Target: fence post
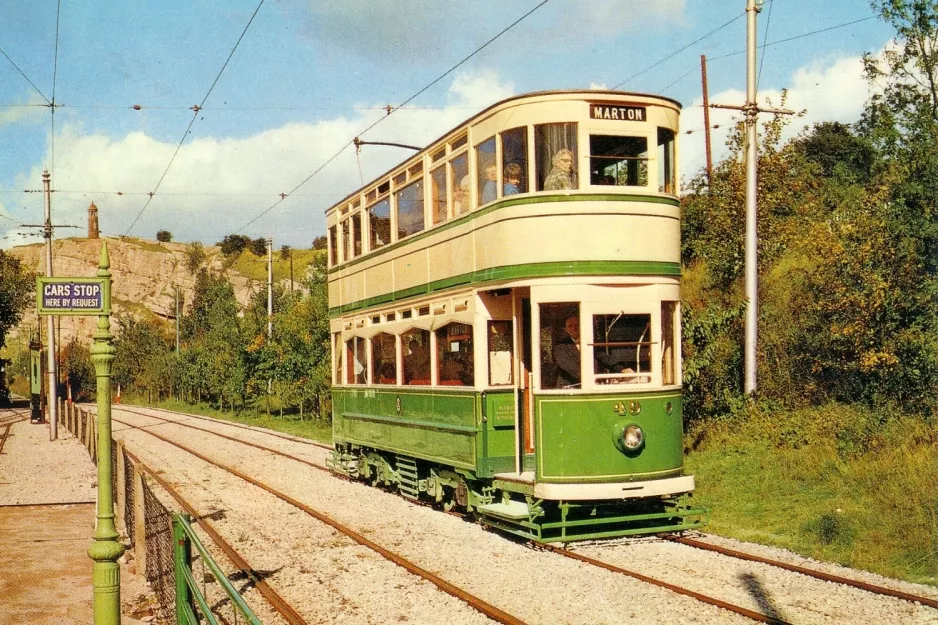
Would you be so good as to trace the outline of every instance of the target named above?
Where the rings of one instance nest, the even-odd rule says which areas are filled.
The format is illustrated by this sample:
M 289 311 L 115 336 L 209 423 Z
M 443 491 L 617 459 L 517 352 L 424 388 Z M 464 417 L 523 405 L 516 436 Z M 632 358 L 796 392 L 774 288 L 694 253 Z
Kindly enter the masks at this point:
M 139 464 L 133 464 L 134 491 L 132 504 L 134 508 L 134 528 L 127 528 L 134 533 L 134 548 L 137 565 L 137 571 L 149 580 L 147 573 L 147 564 L 148 552 L 146 538 L 146 517 L 144 489 L 145 485 L 145 479 Z
M 116 445 L 116 491 L 115 495 L 116 507 L 116 525 L 118 530 L 129 534 L 129 530 L 126 526 L 125 514 L 126 510 L 126 463 L 124 449 L 124 445 L 122 441 L 115 441 Z
M 188 612 L 193 609 L 192 600 L 186 579 L 185 570 L 191 570 L 191 543 L 183 527 L 183 516 L 188 520 L 188 515 L 173 515 L 173 548 L 175 580 L 175 612 L 177 625 L 189 624 Z

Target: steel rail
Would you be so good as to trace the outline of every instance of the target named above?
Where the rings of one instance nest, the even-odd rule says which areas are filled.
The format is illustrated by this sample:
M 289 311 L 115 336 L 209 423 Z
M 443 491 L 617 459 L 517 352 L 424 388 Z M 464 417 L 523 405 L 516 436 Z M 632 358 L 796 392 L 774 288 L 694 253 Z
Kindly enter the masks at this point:
M 190 419 L 197 419 L 222 424 L 239 429 L 243 429 L 261 434 L 294 442 L 311 445 L 325 449 L 331 450 L 332 446 L 317 441 L 253 426 L 246 425 L 231 421 L 176 411 L 163 408 L 151 408 L 147 407 L 146 409 L 164 412 L 177 415 L 184 416 Z M 131 410 L 123 405 L 117 405 L 113 409 L 149 416 L 156 418 L 161 418 Z
M 524 621 L 473 595 L 399 555 L 385 548 L 325 514 L 317 511 L 297 500 L 234 468 L 215 461 L 201 453 L 187 446 L 169 439 L 146 428 L 139 428 L 124 421 L 117 420 L 125 425 L 138 429 L 156 438 L 181 449 L 210 464 L 228 472 L 251 484 L 260 488 L 344 534 L 361 545 L 371 549 L 383 557 L 413 574 L 435 585 L 441 590 L 462 601 L 486 616 L 504 625 L 526 625 Z
M 124 451 L 127 456 L 150 477 L 154 480 L 176 500 L 193 518 L 237 568 L 241 570 L 273 608 L 292 625 L 307 625 L 307 621 L 260 576 L 256 571 L 237 551 L 231 544 L 227 542 L 203 515 L 164 479 L 151 469 L 130 451 Z
M 693 598 L 697 600 L 746 617 L 756 621 L 776 625 L 790 625 L 789 622 L 751 610 L 678 586 L 599 560 L 548 544 L 538 546 L 555 553 L 617 573 L 623 574 L 647 583 L 664 588 L 676 593 Z
M 258 444 L 240 439 L 218 432 L 186 423 L 170 420 L 140 412 L 121 408 L 118 411 L 141 416 L 147 418 L 156 419 L 168 424 L 176 425 L 207 433 L 238 443 L 290 459 L 322 471 L 329 472 L 329 468 L 287 453 Z
M 894 597 L 907 601 L 920 603 L 929 607 L 938 608 L 938 600 L 920 596 L 884 587 L 791 564 L 715 545 L 686 537 L 662 535 L 661 537 L 667 540 L 699 549 L 718 553 L 743 560 L 761 563 L 819 579 L 825 581 L 854 587 L 871 593 Z

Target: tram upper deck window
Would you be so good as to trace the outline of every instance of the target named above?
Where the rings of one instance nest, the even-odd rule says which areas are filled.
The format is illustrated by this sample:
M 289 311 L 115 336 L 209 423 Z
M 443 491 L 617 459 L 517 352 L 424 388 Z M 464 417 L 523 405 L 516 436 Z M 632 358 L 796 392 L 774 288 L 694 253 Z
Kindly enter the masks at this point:
M 652 344 L 650 314 L 630 314 L 619 313 L 593 315 L 593 351 L 595 380 L 596 384 L 646 383 L 651 381 L 651 352 Z
M 647 138 L 643 137 L 590 135 L 590 165 L 591 185 L 639 186 L 648 186 L 648 155 Z
M 354 257 L 360 256 L 362 253 L 362 221 L 360 212 L 356 212 L 350 218 L 352 225 L 352 252 Z
M 577 123 L 540 124 L 535 126 L 535 158 L 537 185 L 537 190 L 545 190 L 552 191 L 578 188 L 577 162 Z
M 468 152 L 463 154 L 451 160 L 450 165 L 452 172 L 452 193 L 453 217 L 469 212 L 470 208 L 470 203 L 469 188 L 470 182 L 468 171 Z
M 338 262 L 338 234 L 336 225 L 329 228 L 329 262 L 330 266 L 335 266 Z
M 396 193 L 397 207 L 397 218 L 398 240 L 425 230 L 423 186 L 422 179 L 407 186 Z
M 431 209 L 432 221 L 434 225 L 446 221 L 447 217 L 447 176 L 445 166 L 440 166 L 431 172 L 431 199 L 432 205 Z
M 349 220 L 345 219 L 341 224 L 342 240 L 342 256 L 341 261 L 343 262 L 351 259 L 351 247 L 350 224 Z
M 370 250 L 375 250 L 389 243 L 391 239 L 390 200 L 386 198 L 368 208 L 370 240 Z
M 658 187 L 659 192 L 671 194 L 676 194 L 675 141 L 675 135 L 673 131 L 669 129 L 659 127 L 657 132 L 658 138 Z
M 502 188 L 502 197 L 527 192 L 527 143 L 526 128 L 522 127 L 506 131 L 500 134 L 503 169 Z
M 496 158 L 496 148 L 495 137 L 491 137 L 476 147 L 476 159 L 478 179 L 478 191 L 479 205 L 483 205 L 498 199 L 498 166 Z

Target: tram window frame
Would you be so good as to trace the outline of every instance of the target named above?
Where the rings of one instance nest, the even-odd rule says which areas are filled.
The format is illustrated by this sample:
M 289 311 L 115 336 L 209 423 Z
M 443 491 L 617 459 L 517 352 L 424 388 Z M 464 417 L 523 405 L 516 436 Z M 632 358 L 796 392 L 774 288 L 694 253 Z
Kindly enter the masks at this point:
M 389 197 L 384 197 L 366 208 L 369 216 L 369 251 L 373 251 L 391 243 L 392 228 L 391 217 L 391 205 Z M 382 214 L 379 215 L 377 209 L 382 208 Z M 379 238 L 383 233 L 387 240 Z
M 514 348 L 512 326 L 512 320 L 488 320 L 487 326 L 488 382 L 489 386 L 510 386 L 514 384 Z
M 341 223 L 342 247 L 341 245 L 342 253 L 342 257 L 341 262 L 345 262 L 351 259 L 350 250 L 351 252 L 350 222 L 346 217 Z
M 431 186 L 431 210 L 432 224 L 435 225 L 445 222 L 448 218 L 448 200 L 449 194 L 447 168 L 444 164 L 437 167 L 430 172 Z
M 676 158 L 676 143 L 675 132 L 669 128 L 658 127 L 657 132 L 658 192 L 674 195 L 677 195 Z
M 451 182 L 450 199 L 452 206 L 452 215 L 454 218 L 467 213 L 471 211 L 471 201 L 469 167 L 469 152 L 467 150 L 457 155 L 454 155 L 449 161 L 447 165 L 450 171 Z
M 334 225 L 328 228 L 329 238 L 329 263 L 331 267 L 338 264 L 338 225 Z
M 536 191 L 574 190 L 579 189 L 579 180 L 578 169 L 579 161 L 578 138 L 578 124 L 574 122 L 564 122 L 560 123 L 540 124 L 534 126 L 534 141 L 535 175 L 537 184 Z M 572 154 L 572 167 L 569 178 L 571 183 L 569 187 L 555 187 L 552 183 L 548 189 L 548 183 L 554 168 L 553 161 L 561 150 L 570 150 Z
M 596 186 L 609 186 L 642 188 L 649 186 L 649 163 L 648 136 L 638 134 L 599 134 L 591 133 L 589 137 L 590 159 L 590 184 Z M 601 181 L 612 177 L 613 183 Z
M 500 190 L 499 197 L 528 192 L 528 175 L 527 126 L 517 127 L 499 133 L 500 152 L 502 165 L 501 170 Z M 510 194 L 505 193 L 508 184 L 507 171 L 514 165 L 520 167 L 519 179 L 516 190 Z
M 402 385 L 430 385 L 432 377 L 432 347 L 430 343 L 430 331 L 422 328 L 412 328 L 400 334 L 400 365 Z M 425 350 L 425 354 L 412 352 L 410 346 L 413 341 L 417 341 L 420 346 Z M 425 356 L 426 362 L 422 362 Z
M 540 364 L 540 389 L 545 390 L 568 390 L 581 388 L 583 376 L 583 337 L 580 328 L 580 302 L 566 301 L 562 302 L 543 302 L 538 305 Z M 575 317 L 578 335 L 573 343 L 567 341 L 567 337 L 574 338 L 567 328 L 567 321 Z M 579 373 L 573 378 L 574 369 Z M 558 364 L 558 360 L 563 360 L 564 364 Z M 561 376 L 564 371 L 567 376 Z M 564 384 L 565 378 L 568 383 Z
M 500 196 L 500 174 L 498 164 L 498 158 L 496 136 L 493 135 L 475 146 L 474 153 L 476 162 L 478 205 L 482 206 L 497 200 Z M 490 174 L 494 174 L 494 178 L 490 178 Z
M 371 337 L 371 377 L 373 384 L 386 385 L 397 385 L 397 336 L 387 332 L 381 332 Z
M 472 325 L 463 322 L 453 321 L 442 326 L 435 331 L 436 337 L 436 384 L 442 386 L 474 386 L 474 363 L 473 330 Z
M 345 341 L 346 365 L 346 383 L 350 385 L 362 385 L 367 383 L 368 362 L 367 345 L 364 337 L 358 336 L 353 336 Z M 358 366 L 352 366 L 353 361 Z
M 662 385 L 675 385 L 680 383 L 680 339 L 678 333 L 680 326 L 680 303 L 676 301 L 661 301 L 661 367 Z
M 397 216 L 397 241 L 419 233 L 426 229 L 426 219 L 423 187 L 424 179 L 420 178 L 394 192 L 394 210 Z M 402 206 L 407 207 L 406 211 L 402 210 Z M 405 197 L 405 193 L 413 197 Z M 401 200 L 407 200 L 406 204 Z
M 352 235 L 352 245 L 351 247 L 353 258 L 361 256 L 363 252 L 363 244 L 362 217 L 360 211 L 357 211 L 350 216 Z
M 655 373 L 653 315 L 649 312 L 605 312 L 592 311 L 591 316 L 592 342 L 588 344 L 592 351 L 593 361 L 593 380 L 596 385 L 645 383 L 650 383 Z M 613 330 L 617 335 L 611 338 L 626 340 L 610 340 Z
M 345 380 L 344 373 L 345 369 L 344 364 L 344 345 L 341 333 L 337 332 L 333 334 L 333 352 L 335 359 L 333 373 L 333 383 L 339 385 L 344 384 Z

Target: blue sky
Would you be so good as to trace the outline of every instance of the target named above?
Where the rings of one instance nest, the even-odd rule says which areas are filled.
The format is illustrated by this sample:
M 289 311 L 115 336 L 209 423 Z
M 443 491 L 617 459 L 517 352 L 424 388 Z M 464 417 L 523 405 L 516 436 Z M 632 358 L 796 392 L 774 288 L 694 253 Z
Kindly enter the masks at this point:
M 683 130 L 702 130 L 700 54 L 707 54 L 711 102 L 742 103 L 745 90 L 745 0 L 547 0 L 463 0 L 265 0 L 219 78 L 219 74 L 260 0 L 92 0 L 0 1 L 0 248 L 40 240 L 18 225 L 42 222 L 43 206 L 40 190 L 43 169 L 53 173 L 53 223 L 84 226 L 89 202 L 97 203 L 103 234 L 153 238 L 158 229 L 171 230 L 175 240 L 214 243 L 231 233 L 274 237 L 274 244 L 306 247 L 324 231 L 324 208 L 409 155 L 391 147 L 341 148 L 355 137 L 422 145 L 499 99 L 528 91 L 593 87 L 662 94 L 684 103 Z M 818 120 L 856 121 L 869 94 L 858 61 L 863 52 L 879 53 L 893 34 L 873 13 L 866 0 L 766 0 L 759 16 L 759 44 L 791 40 L 760 50 L 760 99 L 778 103 L 781 89 L 789 89 L 789 106 L 806 114 L 792 123 L 790 133 Z M 690 178 L 703 164 L 703 132 L 682 135 L 682 178 Z M 532 9 L 537 9 L 466 62 L 389 117 L 382 108 L 402 104 Z M 727 126 L 731 113 L 713 113 L 711 122 Z M 59 229 L 55 236 L 81 236 L 82 230 Z M 725 136 L 716 132 L 713 145 L 719 149 Z M 205 104 L 193 122 L 193 105 Z M 50 106 L 55 98 L 54 133 Z M 191 121 L 191 130 L 175 153 Z

